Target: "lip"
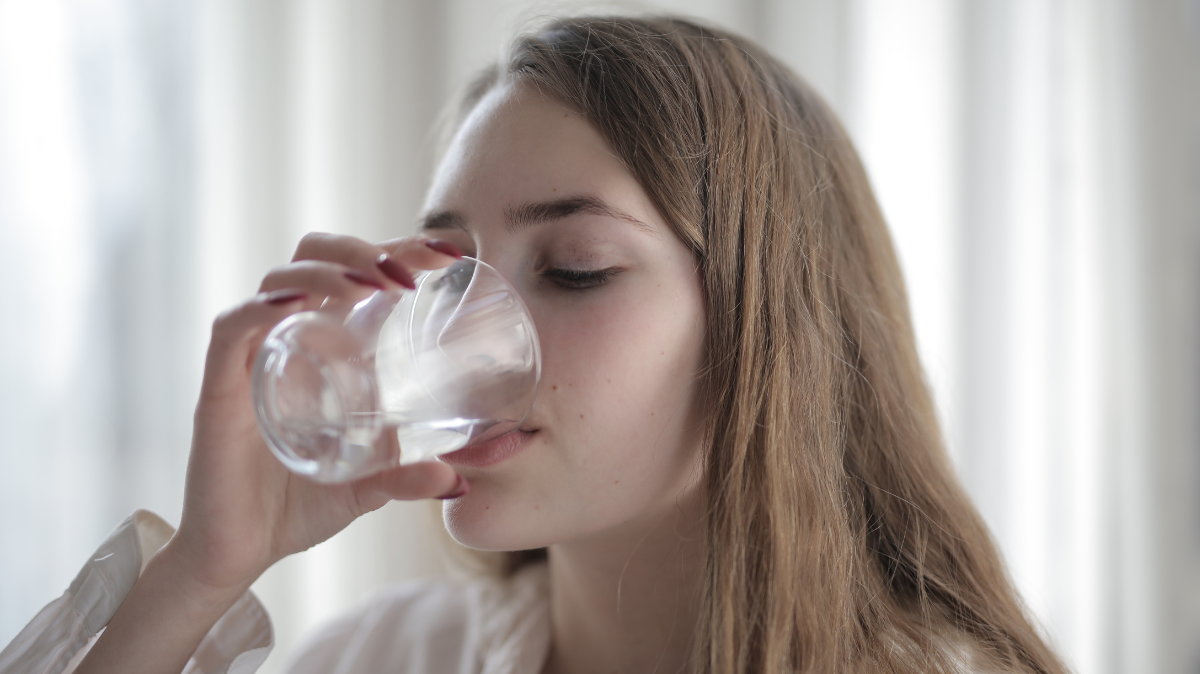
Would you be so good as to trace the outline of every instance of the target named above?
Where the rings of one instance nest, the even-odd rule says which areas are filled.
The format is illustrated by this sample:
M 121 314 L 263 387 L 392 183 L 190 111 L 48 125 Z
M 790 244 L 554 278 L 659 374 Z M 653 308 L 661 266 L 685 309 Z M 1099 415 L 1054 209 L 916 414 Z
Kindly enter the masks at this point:
M 459 467 L 480 468 L 491 466 L 501 462 L 516 454 L 526 447 L 530 439 L 537 431 L 524 431 L 517 429 L 483 443 L 471 446 L 445 454 L 439 457 L 442 462 Z

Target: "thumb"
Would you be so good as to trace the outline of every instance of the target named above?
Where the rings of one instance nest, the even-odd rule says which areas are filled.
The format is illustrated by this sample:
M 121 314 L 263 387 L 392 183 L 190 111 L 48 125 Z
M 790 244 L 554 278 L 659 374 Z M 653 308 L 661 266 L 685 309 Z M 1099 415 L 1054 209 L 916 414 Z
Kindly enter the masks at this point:
M 425 461 L 406 466 L 394 468 L 363 479 L 353 484 L 358 502 L 368 511 L 377 509 L 390 500 L 416 500 L 428 498 L 453 498 L 465 494 L 469 487 L 466 479 L 459 476 L 448 465 L 435 461 Z

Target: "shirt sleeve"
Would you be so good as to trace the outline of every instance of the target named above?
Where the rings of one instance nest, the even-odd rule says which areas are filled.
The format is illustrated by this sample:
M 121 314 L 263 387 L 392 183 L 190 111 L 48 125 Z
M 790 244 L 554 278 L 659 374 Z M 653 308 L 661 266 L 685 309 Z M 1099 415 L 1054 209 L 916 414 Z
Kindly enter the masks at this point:
M 135 583 L 146 563 L 174 533 L 174 528 L 150 511 L 138 510 L 115 529 L 89 559 L 64 594 L 43 608 L 0 654 L 0 674 L 69 674 L 81 660 L 98 634 L 111 619 Z M 273 647 L 273 634 L 269 617 L 255 596 L 248 591 L 221 617 L 204 638 L 183 670 L 183 674 L 250 674 L 259 668 Z

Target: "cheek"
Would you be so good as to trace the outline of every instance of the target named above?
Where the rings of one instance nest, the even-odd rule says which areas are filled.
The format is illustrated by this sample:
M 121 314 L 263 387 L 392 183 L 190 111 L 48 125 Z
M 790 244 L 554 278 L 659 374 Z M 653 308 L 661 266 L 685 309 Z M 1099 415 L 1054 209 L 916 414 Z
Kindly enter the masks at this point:
M 698 288 L 671 291 L 655 284 L 630 285 L 630 292 L 614 292 L 570 303 L 530 305 L 537 321 L 543 354 L 543 379 L 533 417 L 539 429 L 539 447 L 491 474 L 472 481 L 472 494 L 446 508 L 446 521 L 453 535 L 465 545 L 491 549 L 517 549 L 540 547 L 602 531 L 646 517 L 657 518 L 699 477 L 700 424 L 695 415 L 695 376 L 701 361 L 703 342 L 703 312 Z
M 701 359 L 702 321 L 698 308 L 699 299 L 660 291 L 656 294 L 617 295 L 592 303 L 571 320 L 557 320 L 549 330 L 544 348 L 546 367 L 542 392 L 548 424 L 548 437 L 564 460 L 580 469 L 572 477 L 580 488 L 621 485 L 633 490 L 643 483 L 659 484 L 682 472 L 694 444 L 688 431 L 696 424 L 689 418 L 694 406 L 695 375 Z

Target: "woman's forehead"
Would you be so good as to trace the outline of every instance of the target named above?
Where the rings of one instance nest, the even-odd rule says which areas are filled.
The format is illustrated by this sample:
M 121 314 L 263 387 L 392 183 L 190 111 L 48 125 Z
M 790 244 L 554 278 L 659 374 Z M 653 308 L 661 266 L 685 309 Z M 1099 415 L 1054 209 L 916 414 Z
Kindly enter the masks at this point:
M 533 87 L 507 83 L 498 86 L 482 98 L 455 135 L 435 175 L 425 210 L 444 208 L 455 202 L 495 192 L 526 198 L 545 199 L 598 190 L 641 190 L 636 180 L 593 125 L 580 115 Z
M 552 154 L 554 150 L 566 145 L 573 151 L 587 150 L 612 154 L 598 130 L 580 114 L 534 86 L 508 82 L 498 85 L 484 96 L 464 121 L 451 145 L 450 152 L 473 154 L 489 150 L 503 152 L 508 156 L 523 156 L 531 153 Z

